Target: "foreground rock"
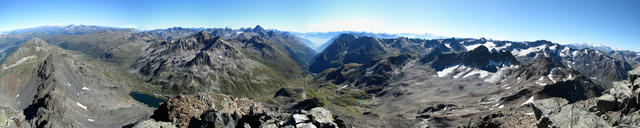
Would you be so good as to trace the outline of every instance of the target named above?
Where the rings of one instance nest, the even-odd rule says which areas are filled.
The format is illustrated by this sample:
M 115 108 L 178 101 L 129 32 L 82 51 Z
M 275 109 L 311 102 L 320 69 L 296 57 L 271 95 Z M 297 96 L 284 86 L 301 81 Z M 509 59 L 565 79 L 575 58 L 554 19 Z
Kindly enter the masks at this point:
M 298 110 L 292 113 L 281 112 L 270 108 L 266 108 L 260 104 L 251 100 L 244 98 L 236 98 L 222 94 L 212 93 L 198 93 L 191 95 L 182 95 L 168 100 L 159 107 L 154 113 L 152 118 L 158 121 L 169 122 L 180 128 L 193 127 L 251 127 L 255 128 L 260 127 L 294 127 L 332 127 L 345 126 L 334 122 L 334 118 L 331 112 L 321 107 L 317 107 L 313 108 L 309 111 L 303 110 Z
M 147 120 L 140 122 L 136 124 L 133 128 L 175 128 L 177 127 L 173 124 L 168 122 L 160 122 L 153 120 Z

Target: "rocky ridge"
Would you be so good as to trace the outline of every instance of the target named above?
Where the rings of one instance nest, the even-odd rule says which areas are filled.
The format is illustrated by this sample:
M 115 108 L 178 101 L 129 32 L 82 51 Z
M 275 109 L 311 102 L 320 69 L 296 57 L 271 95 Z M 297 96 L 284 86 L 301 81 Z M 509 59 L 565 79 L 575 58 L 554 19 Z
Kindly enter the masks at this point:
M 345 124 L 333 116 L 331 112 L 321 107 L 317 107 L 307 110 L 303 109 L 299 109 L 292 113 L 288 113 L 277 110 L 273 108 L 266 108 L 261 104 L 245 98 L 236 98 L 221 94 L 211 93 L 199 93 L 190 95 L 180 95 L 177 97 L 169 99 L 167 102 L 162 104 L 154 113 L 152 118 L 158 121 L 169 122 L 180 128 L 191 127 L 267 127 L 271 128 L 280 127 L 345 127 Z

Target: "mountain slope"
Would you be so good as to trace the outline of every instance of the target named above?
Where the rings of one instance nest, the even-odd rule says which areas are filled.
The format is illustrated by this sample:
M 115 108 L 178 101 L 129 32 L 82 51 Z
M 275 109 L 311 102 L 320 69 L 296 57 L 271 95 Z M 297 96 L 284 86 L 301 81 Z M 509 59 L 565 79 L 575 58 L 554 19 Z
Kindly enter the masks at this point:
M 225 40 L 221 37 L 213 37 L 204 30 L 190 37 L 180 39 L 176 41 L 155 43 L 146 49 L 147 54 L 141 58 L 132 66 L 132 70 L 141 74 L 148 81 L 154 84 L 163 86 L 169 93 L 190 93 L 204 91 L 216 91 L 237 96 L 255 96 L 287 85 L 302 74 L 303 68 L 297 65 L 295 61 L 288 56 L 287 52 L 268 40 L 258 37 L 253 37 L 250 39 L 237 39 Z
M 121 81 L 117 80 L 107 72 L 114 66 L 99 61 L 73 51 L 64 50 L 57 46 L 51 45 L 40 39 L 31 39 L 24 44 L 8 57 L 7 62 L 2 64 L 3 68 L 0 72 L 0 83 L 7 86 L 0 87 L 2 94 L 0 106 L 6 107 L 20 118 L 16 118 L 21 126 L 30 127 L 104 127 L 123 126 L 141 119 L 150 114 L 151 109 L 128 96 L 130 89 L 127 81 Z

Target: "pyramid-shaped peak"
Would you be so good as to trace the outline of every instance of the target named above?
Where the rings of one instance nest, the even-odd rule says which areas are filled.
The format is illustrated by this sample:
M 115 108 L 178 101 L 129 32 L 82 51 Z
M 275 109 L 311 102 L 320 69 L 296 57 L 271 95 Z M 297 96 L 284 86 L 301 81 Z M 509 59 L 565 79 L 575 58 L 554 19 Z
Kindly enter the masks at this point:
M 470 51 L 470 53 L 475 54 L 488 54 L 490 53 L 488 49 L 488 48 L 483 45 L 481 45 L 476 48 Z
M 266 30 L 264 28 L 259 25 L 255 26 L 252 30 L 254 32 L 260 33 L 258 32 L 263 32 Z
M 201 31 L 197 33 L 196 33 L 194 37 L 198 39 L 198 40 L 202 40 L 211 39 L 212 37 L 209 33 L 203 30 Z
M 43 40 L 39 38 L 33 38 L 29 40 L 25 43 L 25 45 L 34 46 L 40 46 L 47 45 L 46 41 Z
M 352 34 L 344 33 L 346 34 L 343 34 L 339 35 L 337 39 L 344 40 L 354 40 L 358 38 L 358 37 Z

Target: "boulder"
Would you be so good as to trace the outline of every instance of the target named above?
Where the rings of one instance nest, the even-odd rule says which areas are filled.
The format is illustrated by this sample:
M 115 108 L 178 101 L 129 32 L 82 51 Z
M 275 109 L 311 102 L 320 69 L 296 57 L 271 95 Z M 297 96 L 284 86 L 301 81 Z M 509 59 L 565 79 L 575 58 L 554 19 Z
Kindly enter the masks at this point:
M 227 113 L 218 112 L 214 111 L 210 111 L 203 113 L 201 116 L 202 120 L 199 122 L 200 126 L 200 127 L 204 127 L 227 128 L 234 128 L 236 124 L 233 116 Z
M 296 124 L 296 128 L 318 128 L 316 126 L 310 123 L 299 123 L 301 124 Z
M 608 94 L 604 94 L 598 98 L 596 103 L 598 110 L 605 111 L 614 111 L 618 109 L 618 103 L 613 95 Z
M 568 101 L 562 98 L 546 98 L 548 99 L 543 99 L 534 101 L 533 104 L 534 113 L 536 117 L 537 120 L 539 120 L 544 116 L 556 113 L 561 110 L 559 109 L 563 106 L 568 104 Z
M 612 127 L 605 120 L 599 117 L 593 113 L 591 113 L 585 110 L 578 108 L 574 108 L 576 107 L 572 104 L 565 106 L 561 108 L 559 112 L 554 114 L 548 115 L 549 121 L 553 123 L 552 126 L 555 127 L 574 127 L 589 128 L 593 128 Z
M 310 113 L 314 120 L 320 123 L 329 123 L 334 121 L 333 117 L 330 111 L 325 109 L 321 107 L 317 107 L 310 110 Z
M 159 122 L 152 119 L 148 120 L 147 120 L 140 122 L 133 126 L 133 128 L 175 128 L 177 127 L 173 124 L 169 122 Z
M 310 119 L 306 116 L 308 115 L 302 114 L 293 114 L 291 119 L 291 123 L 295 124 L 307 122 Z

